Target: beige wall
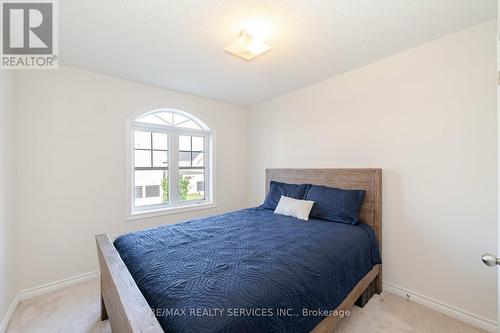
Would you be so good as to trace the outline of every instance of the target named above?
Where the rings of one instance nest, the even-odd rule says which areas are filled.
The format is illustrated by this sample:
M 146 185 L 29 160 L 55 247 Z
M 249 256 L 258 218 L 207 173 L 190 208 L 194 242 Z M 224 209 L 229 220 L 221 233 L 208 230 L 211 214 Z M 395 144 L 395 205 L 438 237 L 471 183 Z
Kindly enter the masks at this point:
M 496 320 L 496 271 L 481 264 L 481 253 L 496 251 L 496 95 L 495 81 L 496 23 L 491 21 L 439 39 L 254 107 L 249 114 L 248 134 L 249 198 L 251 206 L 261 203 L 264 196 L 264 169 L 271 167 L 377 167 L 383 168 L 383 250 L 384 280 L 459 309 L 492 320 Z
M 98 268 L 93 234 L 104 232 L 116 234 L 184 220 L 204 215 L 216 214 L 244 207 L 247 203 L 246 152 L 246 109 L 205 99 L 70 68 L 62 67 L 55 71 L 32 71 L 19 73 L 19 108 L 19 245 L 18 258 L 20 262 L 19 287 L 23 289 L 92 271 Z M 189 112 L 201 119 L 216 133 L 215 161 L 217 207 L 213 209 L 141 220 L 125 222 L 125 120 L 129 115 L 151 105 L 169 107 Z
M 11 71 L 0 70 L 0 321 L 1 323 L 10 306 L 17 292 L 16 280 L 17 280 L 15 259 L 16 239 L 16 191 L 16 122 L 15 101 L 16 77 L 15 72 Z

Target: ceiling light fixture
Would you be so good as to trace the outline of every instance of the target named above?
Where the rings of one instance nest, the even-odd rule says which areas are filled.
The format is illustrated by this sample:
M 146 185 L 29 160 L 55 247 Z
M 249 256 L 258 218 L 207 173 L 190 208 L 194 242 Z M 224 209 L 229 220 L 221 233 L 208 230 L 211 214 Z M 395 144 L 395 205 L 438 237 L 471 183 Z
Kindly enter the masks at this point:
M 242 31 L 239 38 L 234 42 L 224 48 L 224 51 L 228 52 L 242 58 L 246 60 L 251 60 L 260 55 L 270 50 L 271 46 L 262 41 L 257 39 L 246 31 Z

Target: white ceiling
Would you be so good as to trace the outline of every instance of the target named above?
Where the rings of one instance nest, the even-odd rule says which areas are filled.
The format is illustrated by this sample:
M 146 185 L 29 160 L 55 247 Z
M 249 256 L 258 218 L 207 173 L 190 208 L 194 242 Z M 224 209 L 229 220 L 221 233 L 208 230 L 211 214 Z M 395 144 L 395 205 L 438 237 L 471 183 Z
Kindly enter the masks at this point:
M 244 106 L 253 105 L 374 61 L 422 43 L 496 17 L 496 0 L 239 0 L 59 0 L 59 46 L 60 62 L 66 65 L 236 104 Z M 265 41 L 273 46 L 273 50 L 250 62 L 242 60 L 223 52 L 223 48 L 237 38 L 239 31 L 248 21 L 262 21 L 273 28 Z

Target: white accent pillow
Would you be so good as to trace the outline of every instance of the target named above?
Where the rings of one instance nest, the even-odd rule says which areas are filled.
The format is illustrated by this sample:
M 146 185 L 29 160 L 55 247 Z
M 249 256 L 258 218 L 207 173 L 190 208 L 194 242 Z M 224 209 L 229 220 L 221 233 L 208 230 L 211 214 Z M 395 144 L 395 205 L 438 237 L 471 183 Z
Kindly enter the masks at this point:
M 278 204 L 274 212 L 275 214 L 279 214 L 288 216 L 292 216 L 307 221 L 309 217 L 309 215 L 315 201 L 301 200 L 288 197 L 282 195 Z

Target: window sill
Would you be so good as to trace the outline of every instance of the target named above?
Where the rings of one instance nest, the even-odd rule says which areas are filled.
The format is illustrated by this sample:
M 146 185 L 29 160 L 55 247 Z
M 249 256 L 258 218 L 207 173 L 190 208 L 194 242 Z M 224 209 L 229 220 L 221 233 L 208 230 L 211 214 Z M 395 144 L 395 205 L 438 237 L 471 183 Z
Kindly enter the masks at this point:
M 132 221 L 157 217 L 165 215 L 181 214 L 187 212 L 200 210 L 211 209 L 216 207 L 215 203 L 211 202 L 206 202 L 208 203 L 194 204 L 175 207 L 165 208 L 155 210 L 140 212 L 136 212 L 131 215 L 127 216 L 125 220 L 128 221 Z

